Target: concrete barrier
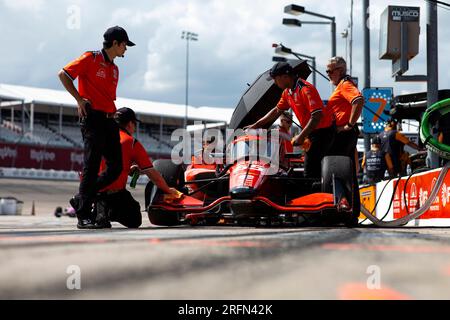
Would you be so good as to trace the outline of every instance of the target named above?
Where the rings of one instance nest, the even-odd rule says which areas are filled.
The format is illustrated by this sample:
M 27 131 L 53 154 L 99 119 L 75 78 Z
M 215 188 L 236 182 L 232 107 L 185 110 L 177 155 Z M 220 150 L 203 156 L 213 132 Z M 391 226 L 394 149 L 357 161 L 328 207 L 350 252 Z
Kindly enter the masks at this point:
M 78 172 L 72 171 L 41 170 L 37 169 L 28 169 L 6 168 L 0 168 L 0 178 L 25 179 L 43 180 L 58 181 L 79 181 L 79 177 Z M 137 183 L 140 185 L 146 185 L 149 180 L 147 176 L 141 176 Z M 131 177 L 128 180 L 128 186 L 131 181 Z

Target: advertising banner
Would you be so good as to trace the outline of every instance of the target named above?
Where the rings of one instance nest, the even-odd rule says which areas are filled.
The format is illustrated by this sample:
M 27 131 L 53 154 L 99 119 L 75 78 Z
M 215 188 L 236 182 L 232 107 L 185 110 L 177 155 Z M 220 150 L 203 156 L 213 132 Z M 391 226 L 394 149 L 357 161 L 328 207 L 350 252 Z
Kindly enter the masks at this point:
M 83 166 L 83 151 L 78 149 L 67 149 L 25 145 L 17 145 L 5 143 L 0 143 L 0 167 L 13 167 L 18 168 L 54 170 L 73 171 L 80 171 Z
M 363 130 L 365 133 L 372 134 L 379 133 L 384 130 L 386 120 L 391 117 L 388 115 L 391 108 L 391 104 L 393 93 L 393 88 L 368 88 L 363 90 L 363 95 L 365 99 L 365 105 L 363 111 Z

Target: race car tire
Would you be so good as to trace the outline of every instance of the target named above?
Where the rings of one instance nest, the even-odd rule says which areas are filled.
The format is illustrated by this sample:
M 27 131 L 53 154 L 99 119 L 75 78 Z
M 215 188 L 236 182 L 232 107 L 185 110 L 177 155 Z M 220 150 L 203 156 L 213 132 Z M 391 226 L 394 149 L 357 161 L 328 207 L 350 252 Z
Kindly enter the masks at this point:
M 178 213 L 174 213 L 161 210 L 153 209 L 148 212 L 148 216 L 150 221 L 153 225 L 162 226 L 174 226 L 179 225 L 181 224 L 178 215 Z
M 179 190 L 181 189 L 184 183 L 184 173 L 183 166 L 174 164 L 171 160 L 162 159 L 164 160 L 156 160 L 153 165 L 155 169 L 159 172 L 166 182 L 169 187 L 177 188 Z M 145 191 L 145 207 L 147 208 L 151 204 L 153 199 L 156 194 L 157 189 L 154 189 L 154 184 L 151 180 L 147 184 Z
M 167 183 L 169 187 L 178 188 L 182 187 L 184 183 L 184 173 L 183 166 L 174 164 L 171 160 L 164 159 L 162 160 L 156 160 L 153 165 L 156 170 L 160 173 Z
M 351 159 L 347 157 L 343 156 L 328 156 L 323 159 L 322 164 L 322 192 L 327 193 L 333 193 L 333 174 L 335 179 L 339 179 L 342 183 L 348 193 L 349 198 L 351 199 L 352 181 L 353 177 L 352 170 L 352 166 Z
M 352 162 L 349 157 L 341 156 L 330 156 L 324 158 L 322 162 L 322 192 L 335 194 L 344 194 L 352 208 L 352 213 L 343 220 L 348 227 L 354 227 L 358 222 L 357 214 L 359 213 L 359 208 L 353 208 L 353 204 L 355 201 L 356 191 L 353 186 L 355 185 L 353 181 L 354 178 Z M 336 186 L 333 186 L 333 175 L 336 182 Z

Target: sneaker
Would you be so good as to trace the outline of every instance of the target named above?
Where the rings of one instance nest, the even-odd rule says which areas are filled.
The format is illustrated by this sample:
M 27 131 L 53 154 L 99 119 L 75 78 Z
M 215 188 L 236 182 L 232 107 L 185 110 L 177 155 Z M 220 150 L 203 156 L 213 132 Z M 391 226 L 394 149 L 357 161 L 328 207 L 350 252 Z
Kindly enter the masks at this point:
M 79 218 L 78 221 L 77 228 L 80 229 L 97 229 L 96 225 L 89 219 L 87 218 Z
M 111 223 L 109 221 L 105 220 L 98 222 L 95 223 L 95 228 L 98 229 L 111 229 L 112 227 Z

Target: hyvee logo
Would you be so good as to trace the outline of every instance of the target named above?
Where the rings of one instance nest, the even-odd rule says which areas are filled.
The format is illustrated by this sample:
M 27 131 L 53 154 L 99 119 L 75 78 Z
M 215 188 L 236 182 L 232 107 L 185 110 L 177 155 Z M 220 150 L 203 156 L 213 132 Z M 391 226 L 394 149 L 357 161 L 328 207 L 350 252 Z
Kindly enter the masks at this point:
M 83 154 L 79 154 L 79 153 L 72 152 L 70 158 L 71 156 L 71 161 L 72 163 L 83 164 Z
M 9 148 L 10 147 L 2 147 L 4 148 L 0 148 L 0 157 L 2 160 L 6 158 L 16 158 L 17 156 L 17 150 Z
M 51 152 L 39 151 L 32 149 L 30 151 L 30 159 L 39 162 L 45 160 L 47 160 L 54 161 L 56 157 L 55 153 Z

